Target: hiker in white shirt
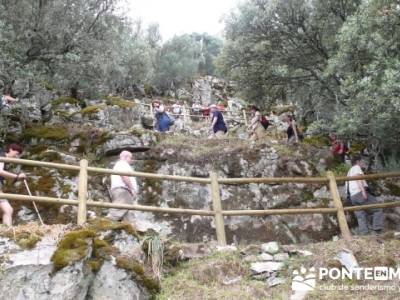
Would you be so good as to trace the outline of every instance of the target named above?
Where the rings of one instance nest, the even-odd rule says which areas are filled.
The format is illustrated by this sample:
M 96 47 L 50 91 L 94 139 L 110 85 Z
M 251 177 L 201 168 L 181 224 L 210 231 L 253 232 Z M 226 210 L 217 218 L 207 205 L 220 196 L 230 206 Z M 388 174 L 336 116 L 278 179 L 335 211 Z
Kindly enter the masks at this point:
M 113 203 L 124 204 L 134 204 L 137 198 L 138 188 L 137 182 L 135 177 L 129 176 L 111 175 L 111 195 Z M 132 153 L 128 151 L 121 151 L 119 160 L 112 169 L 116 171 L 121 171 L 132 172 L 134 168 L 130 167 L 133 162 Z M 119 221 L 123 219 L 129 210 L 123 209 L 110 209 L 107 217 L 115 221 Z
M 368 185 L 365 180 L 355 180 L 351 181 L 347 181 L 346 188 L 350 196 L 351 201 L 353 205 L 359 205 L 376 204 L 377 202 L 376 198 L 370 193 L 368 189 Z M 384 220 L 383 210 L 379 208 L 375 208 L 366 210 L 354 211 L 357 218 L 359 228 L 359 232 L 362 236 L 368 234 L 369 230 L 368 226 L 367 213 L 373 213 L 373 220 L 372 229 L 374 233 L 379 234 L 383 230 L 383 226 Z M 364 175 L 361 167 L 364 167 L 364 163 L 361 156 L 357 155 L 352 158 L 352 168 L 348 171 L 347 177 Z

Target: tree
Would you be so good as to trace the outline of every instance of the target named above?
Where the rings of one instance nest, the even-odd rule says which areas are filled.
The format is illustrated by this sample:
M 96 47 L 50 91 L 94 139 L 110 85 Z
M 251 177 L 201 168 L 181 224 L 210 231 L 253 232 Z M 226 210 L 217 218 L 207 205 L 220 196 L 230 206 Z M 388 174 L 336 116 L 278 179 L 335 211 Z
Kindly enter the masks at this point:
M 10 31 L 6 44 L 10 49 L 4 53 L 8 59 L 15 59 L 14 66 L 22 65 L 19 69 L 24 70 L 24 74 L 8 71 L 7 76 L 9 81 L 22 77 L 30 80 L 49 82 L 57 88 L 68 90 L 75 96 L 78 89 L 84 89 L 89 95 L 105 93 L 118 89 L 123 89 L 137 81 L 148 79 L 148 75 L 152 70 L 152 61 L 148 59 L 148 49 L 151 48 L 142 31 L 134 32 L 129 22 L 122 16 L 117 15 L 115 10 L 118 0 L 74 0 L 66 1 L 58 0 L 50 1 L 42 0 L 38 1 L 30 0 L 13 1 L 3 0 L 2 19 L 5 25 Z
M 231 14 L 226 20 L 226 37 L 227 41 L 218 62 L 219 67 L 222 73 L 237 81 L 245 96 L 250 100 L 263 104 L 272 104 L 278 100 L 298 102 L 302 107 L 307 106 L 322 116 L 326 107 L 331 107 L 342 100 L 338 96 L 340 88 L 340 82 L 334 74 L 325 75 L 324 70 L 330 57 L 335 54 L 337 46 L 335 35 L 347 16 L 356 9 L 358 1 L 337 1 L 277 0 L 273 1 L 265 0 L 249 0 L 238 7 L 238 12 Z
M 330 59 L 326 74 L 336 74 L 341 80 L 341 90 L 343 98 L 347 105 L 339 110 L 335 117 L 333 125 L 341 135 L 357 136 L 373 146 L 376 154 L 399 155 L 400 129 L 398 125 L 400 121 L 400 56 L 400 8 L 397 1 L 382 1 L 374 0 L 364 2 L 359 8 L 355 14 L 347 19 L 338 36 L 339 48 L 336 54 Z
M 214 60 L 219 53 L 223 42 L 217 38 L 204 34 L 193 33 L 176 36 L 164 43 L 157 56 L 155 66 L 155 84 L 163 90 L 175 89 L 187 82 L 193 80 L 196 76 L 203 75 L 214 75 L 215 67 Z

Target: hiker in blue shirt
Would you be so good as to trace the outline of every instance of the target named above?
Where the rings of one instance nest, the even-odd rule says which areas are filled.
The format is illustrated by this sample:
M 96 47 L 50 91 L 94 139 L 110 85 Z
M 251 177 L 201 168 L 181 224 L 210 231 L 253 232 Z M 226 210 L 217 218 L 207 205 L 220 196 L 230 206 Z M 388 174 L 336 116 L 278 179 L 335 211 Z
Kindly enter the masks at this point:
M 211 105 L 210 106 L 210 110 L 212 117 L 212 123 L 211 128 L 212 134 L 209 138 L 218 137 L 222 137 L 226 134 L 228 130 L 222 114 L 219 110 L 217 106 L 218 105 L 213 104 Z

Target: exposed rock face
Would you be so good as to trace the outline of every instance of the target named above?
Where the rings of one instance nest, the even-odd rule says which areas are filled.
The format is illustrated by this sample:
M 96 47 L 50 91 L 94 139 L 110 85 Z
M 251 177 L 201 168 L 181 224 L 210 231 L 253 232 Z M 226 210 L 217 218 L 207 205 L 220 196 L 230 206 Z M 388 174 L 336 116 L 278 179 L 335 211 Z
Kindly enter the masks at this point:
M 241 177 L 275 177 L 320 176 L 315 167 L 321 158 L 329 156 L 328 150 L 321 150 L 307 145 L 293 146 L 284 149 L 268 143 L 250 148 L 236 149 L 232 146 L 226 147 L 222 142 L 207 142 L 207 146 L 202 147 L 203 142 L 188 147 L 183 145 L 177 146 L 167 144 L 150 151 L 151 160 L 144 160 L 143 169 L 148 172 L 186 176 L 208 177 L 211 170 L 216 170 L 220 178 Z M 316 240 L 328 240 L 339 233 L 336 216 L 325 214 L 305 214 L 258 217 L 238 216 L 225 218 L 225 229 L 227 233 L 228 243 L 276 240 L 285 243 L 295 243 Z M 277 185 L 257 184 L 246 185 L 220 185 L 223 210 L 270 209 L 289 208 L 334 207 L 329 190 L 324 185 L 288 184 Z M 212 209 L 210 186 L 187 183 L 150 180 L 143 179 L 141 183 L 141 191 L 140 204 L 167 207 L 175 207 L 208 210 Z M 140 223 L 143 216 L 150 216 L 154 224 L 163 224 L 160 228 L 179 239 L 190 241 L 206 241 L 215 238 L 215 226 L 213 217 L 189 216 L 165 216 L 158 214 L 142 213 L 136 217 L 136 222 Z M 342 198 L 345 198 L 345 189 L 341 187 Z M 391 222 L 387 224 L 395 227 L 400 224 Z M 356 225 L 353 218 L 349 224 Z M 203 154 L 198 154 L 202 151 L 207 151 Z M 392 201 L 396 198 L 392 195 Z
M 51 260 L 52 255 L 57 248 L 57 238 L 50 235 L 44 235 L 43 239 L 37 243 L 33 249 L 23 250 L 10 239 L 0 237 L 0 256 L 1 260 L 0 287 L 1 299 L 51 300 L 84 299 L 102 300 L 109 299 L 149 299 L 150 295 L 146 288 L 128 271 L 117 266 L 114 259 L 105 260 L 98 271 L 93 271 L 87 262 L 93 255 L 91 245 L 87 251 L 87 256 L 80 260 L 59 270 L 55 269 Z M 143 253 L 137 239 L 128 234 L 124 231 L 111 237 L 111 231 L 105 231 L 102 237 L 108 241 L 113 240 L 112 249 L 125 257 L 134 256 L 139 262 Z
M 91 166 L 112 167 L 122 149 L 135 152 L 135 170 L 154 173 L 201 177 L 209 177 L 210 171 L 215 170 L 220 178 L 245 177 L 274 177 L 317 176 L 326 170 L 330 154 L 328 148 L 317 148 L 305 145 L 287 145 L 278 140 L 266 139 L 266 143 L 253 145 L 247 142 L 246 128 L 230 120 L 229 138 L 219 140 L 195 139 L 209 135 L 209 124 L 187 121 L 181 131 L 194 138 L 171 135 L 161 135 L 143 127 L 151 128 L 153 120 L 147 107 L 140 105 L 137 100 L 126 100 L 116 97 L 97 100 L 86 100 L 84 109 L 81 100 L 65 97 L 56 98 L 50 91 L 40 91 L 28 100 L 24 99 L 12 109 L 11 114 L 6 116 L 9 125 L 7 143 L 16 141 L 25 144 L 25 158 L 30 159 L 65 163 L 77 165 L 82 158 L 88 159 Z M 312 214 L 259 217 L 238 216 L 225 218 L 228 242 L 277 240 L 283 243 L 303 242 L 311 240 L 329 239 L 338 232 L 336 217 L 331 215 Z M 332 207 L 331 196 L 326 186 L 297 184 L 270 185 L 264 184 L 249 184 L 245 185 L 221 185 L 221 197 L 223 209 L 230 210 L 288 208 L 299 207 Z M 205 185 L 144 179 L 138 179 L 140 190 L 138 200 L 140 204 L 167 207 L 175 207 L 212 210 L 210 187 Z M 198 242 L 215 239 L 215 226 L 213 217 L 168 215 L 134 212 L 129 214 L 128 219 L 142 229 L 152 228 L 179 239 Z M 34 195 L 71 199 L 77 199 L 77 172 L 70 172 L 37 168 L 22 168 L 28 175 L 31 189 Z M 234 109 L 239 117 L 245 104 L 231 94 L 233 87 L 230 83 L 211 77 L 204 77 L 195 82 L 192 92 L 179 90 L 180 96 L 200 100 L 205 104 L 221 99 L 227 100 L 229 107 Z M 46 223 L 63 223 L 75 221 L 76 211 L 72 208 L 63 208 L 60 212 L 58 206 L 38 205 Z M 100 201 L 109 201 L 109 192 L 105 184 L 109 177 L 89 176 L 89 199 Z M 26 222 L 36 217 L 32 211 L 28 213 L 26 207 L 20 211 L 21 203 L 13 202 L 16 222 Z M 389 201 L 400 195 L 398 184 L 394 183 L 388 187 L 383 184 L 381 200 Z M 400 208 L 388 210 L 387 214 L 390 225 L 396 229 L 400 226 Z M 25 187 L 19 183 L 6 191 L 25 194 Z M 93 216 L 100 216 L 106 212 L 99 209 L 89 212 Z M 277 108 L 277 114 L 283 113 L 285 107 Z
M 192 88 L 192 97 L 193 101 L 199 101 L 203 105 L 209 105 L 218 101 L 230 100 L 233 96 L 234 87 L 232 83 L 210 76 L 205 76 L 194 81 Z M 180 95 L 181 94 L 187 95 L 184 91 L 180 91 Z M 239 103 L 240 106 L 240 101 L 232 101 Z

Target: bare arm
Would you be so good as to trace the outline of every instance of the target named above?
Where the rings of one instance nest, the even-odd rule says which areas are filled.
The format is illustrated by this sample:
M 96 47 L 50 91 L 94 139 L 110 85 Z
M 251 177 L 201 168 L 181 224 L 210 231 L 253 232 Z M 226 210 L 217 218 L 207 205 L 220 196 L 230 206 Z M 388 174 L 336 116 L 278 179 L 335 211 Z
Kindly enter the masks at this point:
M 25 179 L 26 177 L 27 176 L 23 173 L 17 174 L 9 172 L 4 170 L 0 170 L 0 176 L 1 176 L 14 179 Z
M 127 176 L 121 176 L 121 177 L 123 181 L 127 187 L 131 192 L 133 194 L 135 194 L 135 191 L 133 187 L 129 177 Z
M 5 100 L 8 102 L 17 102 L 18 100 L 18 98 L 11 97 L 10 95 L 4 95 Z

